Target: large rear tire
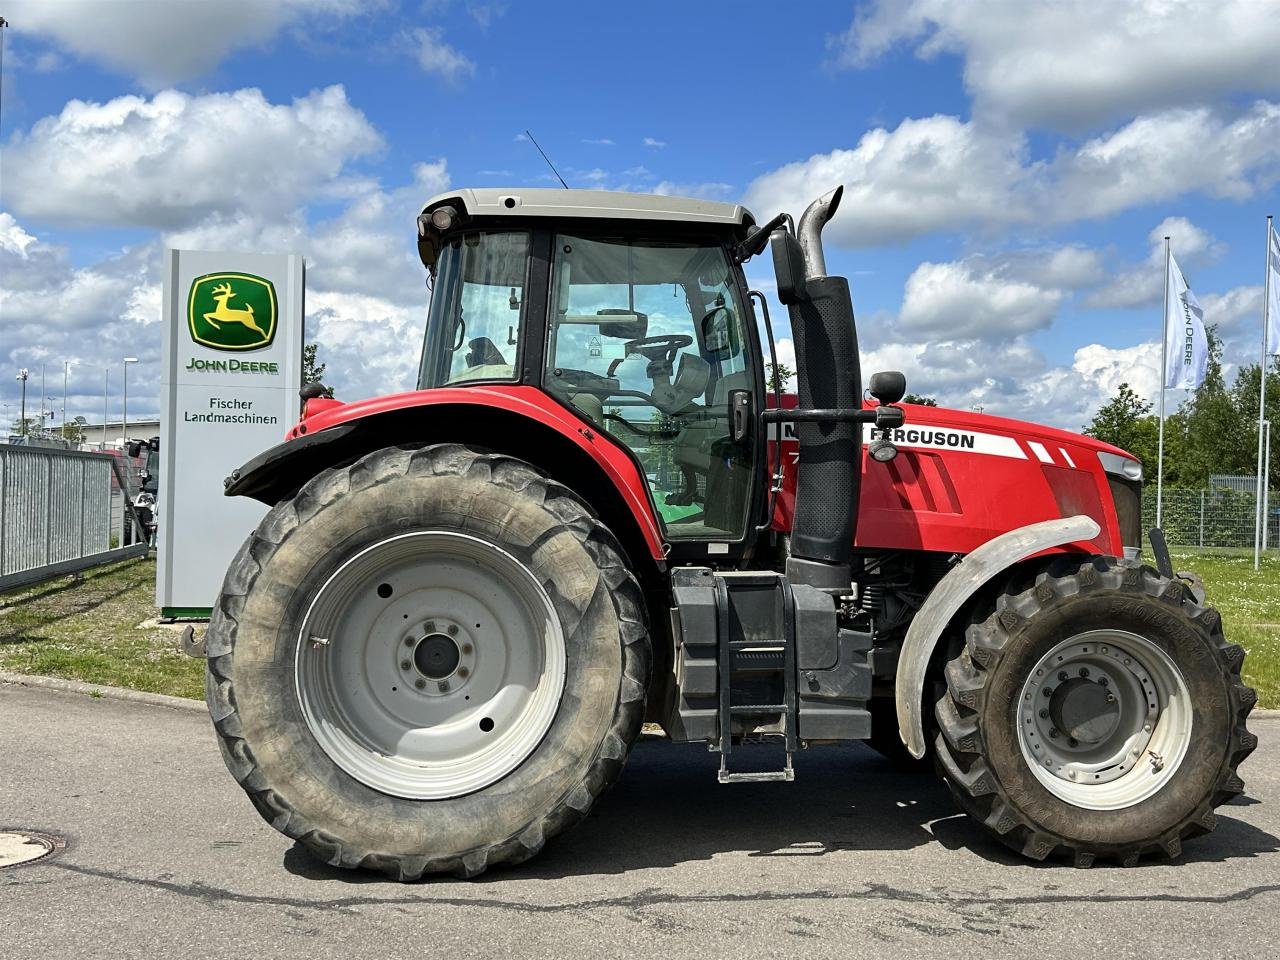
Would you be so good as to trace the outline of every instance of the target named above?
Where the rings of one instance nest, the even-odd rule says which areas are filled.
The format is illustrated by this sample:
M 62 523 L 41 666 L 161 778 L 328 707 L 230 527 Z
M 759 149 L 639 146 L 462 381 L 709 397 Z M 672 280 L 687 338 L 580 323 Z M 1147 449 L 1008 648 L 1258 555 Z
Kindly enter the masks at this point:
M 404 881 L 437 871 L 472 876 L 497 863 L 522 861 L 539 851 L 547 839 L 582 817 L 618 774 L 641 725 L 651 657 L 641 595 L 616 540 L 579 498 L 523 461 L 455 445 L 380 449 L 351 466 L 325 471 L 270 511 L 230 566 L 207 633 L 207 699 L 226 764 L 263 818 L 330 865 L 377 869 Z
M 935 742 L 938 765 L 958 804 L 1005 844 L 1038 861 L 1054 854 L 1070 855 L 1079 867 L 1103 858 L 1131 865 L 1152 851 L 1176 858 L 1184 839 L 1213 829 L 1215 808 L 1244 790 L 1236 769 L 1257 744 L 1244 722 L 1257 694 L 1239 680 L 1244 648 L 1225 642 L 1218 611 L 1198 604 L 1184 582 L 1164 578 L 1151 568 L 1107 558 L 1056 560 L 1027 590 L 1012 585 L 968 626 L 963 648 L 946 666 L 947 692 L 936 705 L 939 733 Z

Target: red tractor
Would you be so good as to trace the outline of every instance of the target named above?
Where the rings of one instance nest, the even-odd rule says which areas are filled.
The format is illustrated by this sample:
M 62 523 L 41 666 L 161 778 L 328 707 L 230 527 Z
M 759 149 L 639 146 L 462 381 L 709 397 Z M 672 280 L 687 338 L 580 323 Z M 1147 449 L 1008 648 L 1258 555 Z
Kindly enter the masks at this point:
M 1123 451 L 1075 434 L 995 417 L 902 404 L 906 381 L 896 372 L 873 374 L 865 399 L 848 283 L 826 272 L 820 234 L 841 199 L 839 188 L 813 202 L 796 226 L 785 214 L 760 227 L 741 205 L 611 192 L 458 189 L 430 200 L 418 220 L 418 248 L 432 285 L 417 391 L 346 404 L 304 387 L 305 412 L 284 441 L 231 474 L 226 492 L 272 505 L 229 568 L 206 638 L 208 703 L 227 765 L 265 820 L 332 865 L 378 869 L 404 880 L 443 870 L 471 877 L 493 864 L 522 862 L 586 812 L 618 775 L 644 722 L 718 753 L 720 781 L 791 780 L 796 750 L 859 739 L 905 762 L 930 755 L 960 806 L 1005 843 L 1029 856 L 1134 862 L 1148 852 L 1176 857 L 1184 840 L 1213 828 L 1215 807 L 1242 792 L 1237 766 L 1257 744 L 1244 722 L 1256 696 L 1239 678 L 1244 649 L 1228 643 L 1198 579 L 1174 573 L 1159 531 L 1151 531 L 1155 567 L 1139 561 L 1141 464 Z M 748 289 L 741 265 L 769 245 L 795 343 L 798 397 L 767 388 L 766 362 L 776 357 L 765 299 Z M 762 750 L 777 761 L 769 770 L 741 766 Z

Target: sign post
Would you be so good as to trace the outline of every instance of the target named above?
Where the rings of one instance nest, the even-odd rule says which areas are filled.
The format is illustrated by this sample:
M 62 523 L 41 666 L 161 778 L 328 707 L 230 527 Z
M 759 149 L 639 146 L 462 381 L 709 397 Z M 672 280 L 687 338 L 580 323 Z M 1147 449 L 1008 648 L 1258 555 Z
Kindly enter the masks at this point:
M 157 602 L 163 618 L 208 616 L 233 556 L 268 508 L 252 500 L 223 497 L 223 479 L 250 458 L 281 441 L 298 414 L 302 366 L 304 266 L 301 256 L 202 252 L 168 250 L 164 275 L 164 376 L 162 386 L 162 434 Z

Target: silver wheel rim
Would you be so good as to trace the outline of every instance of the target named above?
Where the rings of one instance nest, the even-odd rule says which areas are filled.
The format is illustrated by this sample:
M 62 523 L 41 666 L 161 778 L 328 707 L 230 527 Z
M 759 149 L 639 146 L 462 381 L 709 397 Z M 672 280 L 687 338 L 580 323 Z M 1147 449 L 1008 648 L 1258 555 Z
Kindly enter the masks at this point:
M 1056 645 L 1037 663 L 1022 688 L 1017 718 L 1019 742 L 1023 756 L 1039 782 L 1055 796 L 1075 806 L 1095 810 L 1114 810 L 1134 805 L 1156 794 L 1174 776 L 1186 753 L 1192 730 L 1192 703 L 1183 675 L 1166 652 L 1140 635 L 1118 630 L 1097 630 L 1079 633 Z
M 534 751 L 555 718 L 565 682 L 565 643 L 559 621 L 546 590 L 520 561 L 488 541 L 460 533 L 433 531 L 399 535 L 370 546 L 346 561 L 320 588 L 305 618 L 296 649 L 296 691 L 306 723 L 319 745 L 336 764 L 359 782 L 389 795 L 413 799 L 444 799 L 478 791 L 508 775 Z

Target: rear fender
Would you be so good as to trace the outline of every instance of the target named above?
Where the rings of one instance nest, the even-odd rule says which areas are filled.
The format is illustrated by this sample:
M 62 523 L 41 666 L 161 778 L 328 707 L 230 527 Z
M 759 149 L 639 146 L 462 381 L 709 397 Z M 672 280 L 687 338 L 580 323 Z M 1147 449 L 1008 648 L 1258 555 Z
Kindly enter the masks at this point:
M 1088 516 L 1078 515 L 1023 526 L 1000 535 L 976 548 L 942 578 L 915 615 L 905 637 L 897 668 L 895 690 L 896 708 L 902 741 L 915 758 L 923 757 L 926 747 L 922 716 L 924 687 L 927 671 L 938 641 L 968 601 L 987 583 L 1016 564 L 1046 550 L 1092 540 L 1102 531 L 1099 524 Z
M 658 570 L 665 569 L 663 540 L 645 480 L 631 457 L 594 424 L 580 418 L 541 391 L 526 387 L 477 387 L 418 391 L 327 408 L 290 429 L 287 441 L 262 453 L 231 474 L 225 482 L 227 496 L 247 496 L 271 505 L 292 496 L 305 482 L 326 468 L 347 464 L 381 447 L 454 442 L 502 452 L 529 462 L 566 485 L 593 507 L 638 565 L 647 556 Z

